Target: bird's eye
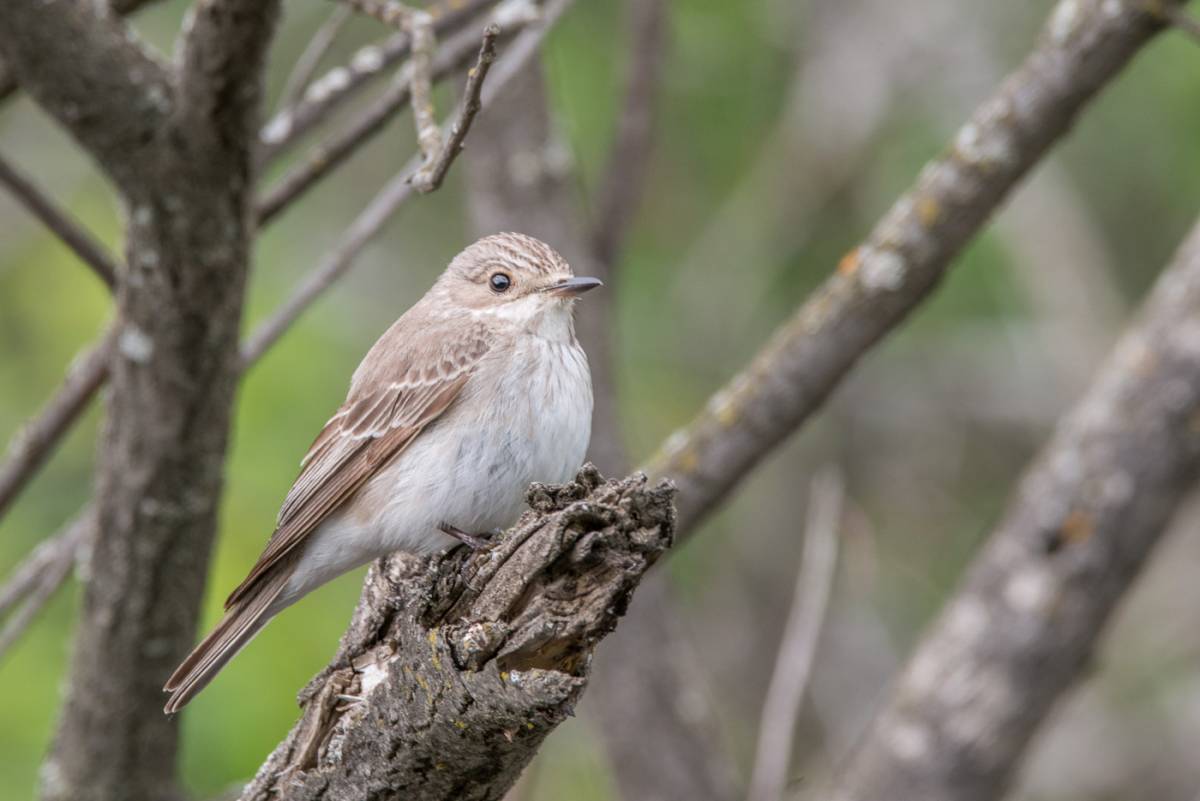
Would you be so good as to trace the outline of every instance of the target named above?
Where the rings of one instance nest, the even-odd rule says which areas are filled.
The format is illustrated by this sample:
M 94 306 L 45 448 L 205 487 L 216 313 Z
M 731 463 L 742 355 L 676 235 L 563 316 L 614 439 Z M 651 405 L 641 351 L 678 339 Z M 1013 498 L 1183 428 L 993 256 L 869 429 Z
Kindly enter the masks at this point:
M 506 274 L 502 272 L 498 272 L 491 275 L 489 282 L 491 289 L 499 294 L 509 289 L 512 283 L 511 278 Z

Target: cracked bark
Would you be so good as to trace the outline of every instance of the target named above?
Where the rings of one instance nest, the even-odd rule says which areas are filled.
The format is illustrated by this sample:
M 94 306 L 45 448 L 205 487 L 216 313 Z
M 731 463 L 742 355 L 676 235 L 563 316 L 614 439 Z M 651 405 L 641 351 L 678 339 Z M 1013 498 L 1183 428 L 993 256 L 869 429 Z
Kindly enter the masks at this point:
M 667 482 L 648 489 L 644 475 L 605 482 L 594 468 L 586 465 L 573 482 L 559 486 L 533 485 L 527 496 L 531 509 L 489 548 L 471 552 L 463 547 L 421 563 L 398 554 L 373 565 L 351 624 L 330 667 L 305 690 L 305 715 L 245 789 L 243 801 L 390 798 L 412 801 L 501 799 L 551 731 L 571 714 L 586 685 L 595 644 L 615 627 L 641 577 L 670 544 L 674 529 L 673 489 Z

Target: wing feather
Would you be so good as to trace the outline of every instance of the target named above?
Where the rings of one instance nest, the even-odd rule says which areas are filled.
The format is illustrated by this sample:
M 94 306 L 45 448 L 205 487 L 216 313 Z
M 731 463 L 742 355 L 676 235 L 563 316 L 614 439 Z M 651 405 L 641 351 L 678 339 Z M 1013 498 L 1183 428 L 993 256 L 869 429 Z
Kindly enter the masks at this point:
M 449 408 L 460 394 L 487 350 L 487 339 L 479 328 L 470 328 L 457 337 L 443 337 L 434 353 L 420 347 L 422 341 L 427 345 L 433 337 L 427 336 L 407 344 L 400 356 L 386 349 L 396 345 L 398 324 L 380 340 L 364 362 L 368 376 L 360 381 L 358 373 L 346 402 L 319 434 L 301 463 L 301 471 L 280 510 L 275 531 L 251 572 L 226 600 L 226 609 L 238 601 L 277 564 L 384 466 L 399 455 L 422 430 Z M 387 371 L 400 378 L 386 382 L 385 366 L 370 363 L 386 357 L 395 361 L 396 368 Z

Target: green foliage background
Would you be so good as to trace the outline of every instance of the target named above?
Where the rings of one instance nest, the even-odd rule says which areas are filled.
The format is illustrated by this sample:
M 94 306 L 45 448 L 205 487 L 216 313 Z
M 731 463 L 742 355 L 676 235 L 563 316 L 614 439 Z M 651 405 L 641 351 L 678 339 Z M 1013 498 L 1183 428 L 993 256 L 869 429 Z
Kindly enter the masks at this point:
M 899 102 L 839 193 L 813 200 L 808 176 L 780 169 L 748 179 L 785 106 L 810 31 L 803 5 L 774 0 L 675 0 L 657 150 L 618 285 L 620 388 L 630 451 L 643 458 L 739 366 L 856 242 L 992 86 L 981 79 L 952 100 L 917 83 Z M 969 431 L 955 443 L 871 439 L 871 428 L 830 413 L 772 457 L 728 507 L 669 563 L 692 628 L 699 632 L 735 754 L 748 758 L 760 696 L 796 565 L 807 475 L 829 458 L 844 463 L 861 514 L 875 532 L 871 579 L 853 578 L 860 563 L 850 553 L 851 593 L 877 608 L 901 654 L 937 606 L 1009 492 L 1014 476 L 1045 434 L 1045 426 L 1013 432 Z M 352 369 L 377 335 L 420 295 L 469 235 L 459 164 L 444 191 L 409 204 L 354 268 L 249 375 L 240 393 L 219 536 L 205 606 L 206 627 L 219 616 L 220 600 L 255 560 L 311 436 L 340 401 Z M 1112 279 L 1133 305 L 1200 210 L 1200 47 L 1173 33 L 1155 44 L 1092 108 L 1053 159 L 1070 177 L 1117 271 Z M 317 592 L 273 623 L 184 715 L 183 771 L 197 794 L 209 794 L 250 775 L 295 719 L 295 693 L 330 656 L 357 595 L 358 573 Z M 0 198 L 0 439 L 9 437 L 55 388 L 74 353 L 101 330 L 110 312 L 105 290 L 8 198 Z M 561 128 L 578 167 L 582 205 L 599 180 L 618 102 L 625 48 L 619 4 L 580 2 L 551 37 L 545 56 Z M 265 234 L 258 250 L 246 315 L 247 331 L 286 297 L 379 184 L 412 150 L 409 119 L 405 117 Z M 0 665 L 0 798 L 29 798 L 55 722 L 79 597 L 73 582 Z M 983 324 L 1020 327 L 1030 316 L 1029 301 L 1013 274 L 1012 249 L 989 231 L 967 250 L 936 297 L 863 368 L 899 370 Z M 119 213 L 104 182 L 59 130 L 23 98 L 0 112 L 0 151 L 44 184 L 110 247 L 120 252 Z M 100 414 L 93 409 L 0 525 L 0 575 L 72 516 L 88 498 Z M 534 798 L 611 798 L 608 770 L 585 715 L 553 738 L 538 769 Z M 968 5 L 990 15 L 992 44 L 1005 70 L 1030 46 L 1049 3 Z M 329 4 L 292 0 L 273 59 L 273 91 Z M 153 42 L 168 49 L 185 5 L 177 0 L 152 7 L 136 24 Z M 958 449 L 958 468 L 926 474 L 912 453 L 924 449 Z M 379 33 L 371 23 L 355 21 L 337 51 L 339 60 Z M 696 247 L 715 219 L 749 245 Z M 719 626 L 750 619 L 760 631 L 739 639 Z M 792 199 L 805 200 L 806 219 L 791 219 Z M 1021 353 L 1015 353 L 1010 380 L 1022 381 Z M 751 199 L 727 210 L 727 199 L 741 191 Z M 763 664 L 739 673 L 729 665 L 745 660 Z M 887 391 L 870 400 L 887 408 Z

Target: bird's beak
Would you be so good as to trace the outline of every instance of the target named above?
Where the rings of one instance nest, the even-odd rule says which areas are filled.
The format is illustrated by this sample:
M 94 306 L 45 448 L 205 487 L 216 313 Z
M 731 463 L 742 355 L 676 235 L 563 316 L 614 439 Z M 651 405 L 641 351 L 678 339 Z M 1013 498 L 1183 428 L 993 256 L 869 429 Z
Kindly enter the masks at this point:
M 601 280 L 593 277 L 572 277 L 548 286 L 542 291 L 555 296 L 573 297 L 603 285 Z

